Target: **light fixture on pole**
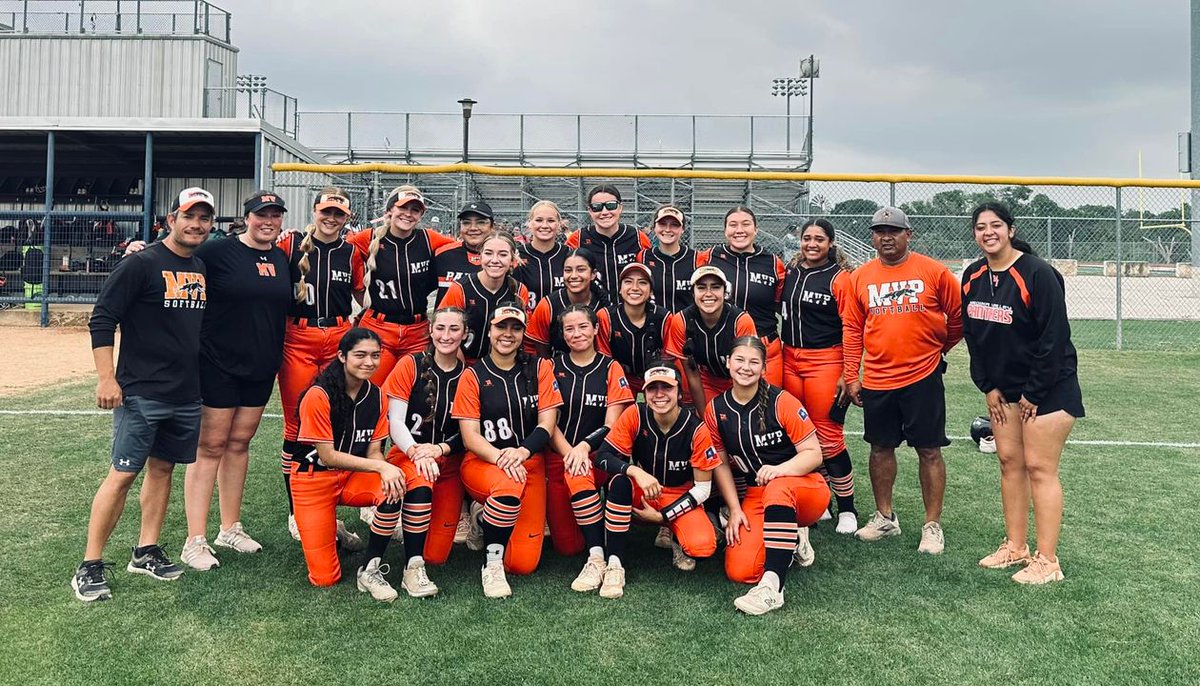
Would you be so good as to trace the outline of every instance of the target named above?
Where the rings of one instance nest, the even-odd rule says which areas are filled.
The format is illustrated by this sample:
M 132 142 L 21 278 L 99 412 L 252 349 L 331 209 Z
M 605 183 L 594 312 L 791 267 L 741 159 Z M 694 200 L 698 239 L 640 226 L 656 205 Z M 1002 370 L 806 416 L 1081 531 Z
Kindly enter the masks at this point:
M 772 95 L 785 97 L 786 101 L 786 149 L 789 154 L 791 150 L 790 132 L 791 114 L 790 101 L 793 96 L 804 96 L 807 92 L 807 85 L 804 79 L 787 77 L 773 79 L 772 91 Z
M 473 107 L 478 102 L 468 98 L 463 98 L 458 101 L 462 108 L 463 124 L 463 149 L 462 160 L 464 163 L 469 161 L 469 120 L 471 116 Z
M 810 56 L 800 61 L 799 74 L 802 79 L 808 80 L 809 92 L 808 125 L 807 147 L 809 164 L 811 168 L 813 145 L 813 106 L 815 94 L 815 79 L 820 76 L 820 62 L 811 53 Z

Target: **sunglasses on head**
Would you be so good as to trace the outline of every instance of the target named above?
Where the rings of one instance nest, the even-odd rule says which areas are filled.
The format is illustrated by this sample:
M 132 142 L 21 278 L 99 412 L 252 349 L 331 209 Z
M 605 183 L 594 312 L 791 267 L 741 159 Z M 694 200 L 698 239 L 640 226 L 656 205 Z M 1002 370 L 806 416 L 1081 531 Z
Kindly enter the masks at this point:
M 590 209 L 594 212 L 599 212 L 605 210 L 609 210 L 609 211 L 617 209 L 620 205 L 620 201 L 613 200 L 615 201 L 597 202 L 590 203 Z

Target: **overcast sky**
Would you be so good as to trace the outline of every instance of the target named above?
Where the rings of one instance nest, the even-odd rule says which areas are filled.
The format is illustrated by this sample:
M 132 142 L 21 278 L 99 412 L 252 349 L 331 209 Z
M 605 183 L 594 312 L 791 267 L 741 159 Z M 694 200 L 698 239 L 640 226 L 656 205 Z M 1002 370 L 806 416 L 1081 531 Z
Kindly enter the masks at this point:
M 1006 0 L 1001 2 L 849 0 L 612 0 L 581 2 L 574 0 L 290 1 L 224 0 L 218 3 L 233 12 L 234 42 L 240 49 L 239 72 L 267 74 L 271 86 L 298 97 L 301 110 L 458 111 L 456 100 L 467 95 L 479 101 L 478 112 L 783 114 L 784 101 L 770 95 L 771 78 L 796 75 L 800 57 L 814 52 L 822 62 L 815 107 L 815 171 L 900 172 L 1136 176 L 1139 149 L 1147 178 L 1177 176 L 1176 133 L 1189 129 L 1190 4 L 1184 0 Z

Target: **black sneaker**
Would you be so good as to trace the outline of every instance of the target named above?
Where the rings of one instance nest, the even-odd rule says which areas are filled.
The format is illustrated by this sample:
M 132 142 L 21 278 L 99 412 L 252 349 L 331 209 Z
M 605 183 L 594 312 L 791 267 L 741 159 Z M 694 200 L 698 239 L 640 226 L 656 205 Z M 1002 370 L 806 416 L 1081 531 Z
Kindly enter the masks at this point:
M 95 561 L 81 564 L 75 573 L 71 581 L 71 585 L 77 598 L 81 601 L 86 602 L 111 599 L 112 594 L 107 581 L 107 573 L 111 565 L 100 561 Z
M 183 570 L 171 561 L 165 554 L 162 548 L 156 544 L 148 548 L 145 554 L 138 556 L 134 547 L 134 553 L 127 567 L 128 572 L 140 574 L 144 574 L 161 581 L 172 581 L 177 579 L 183 574 Z

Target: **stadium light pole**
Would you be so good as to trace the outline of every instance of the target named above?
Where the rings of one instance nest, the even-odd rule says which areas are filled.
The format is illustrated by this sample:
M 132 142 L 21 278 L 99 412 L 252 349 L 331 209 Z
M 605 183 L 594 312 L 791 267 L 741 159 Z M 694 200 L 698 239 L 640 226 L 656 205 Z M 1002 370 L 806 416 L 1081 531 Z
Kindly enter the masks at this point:
M 815 87 L 815 79 L 820 76 L 820 62 L 811 53 L 808 58 L 802 59 L 800 63 L 800 76 L 802 80 L 807 80 L 809 92 L 808 131 L 808 161 L 810 169 L 813 155 L 813 130 Z
M 786 77 L 773 79 L 772 92 L 772 96 L 783 96 L 786 100 L 786 150 L 789 155 L 791 151 L 790 130 L 790 120 L 791 114 L 790 101 L 793 96 L 801 96 L 806 94 L 807 85 L 805 79 Z
M 465 163 L 469 161 L 469 120 L 471 116 L 473 107 L 478 102 L 468 98 L 464 98 L 457 101 L 462 106 L 463 126 L 463 148 L 462 161 Z

